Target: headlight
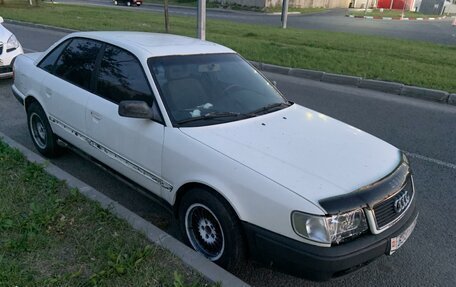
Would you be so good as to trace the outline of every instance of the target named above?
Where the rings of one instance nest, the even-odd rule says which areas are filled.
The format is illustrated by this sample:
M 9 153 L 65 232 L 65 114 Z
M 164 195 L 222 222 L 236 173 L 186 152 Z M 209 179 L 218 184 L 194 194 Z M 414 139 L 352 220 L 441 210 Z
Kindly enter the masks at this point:
M 368 229 L 366 218 L 363 209 L 358 209 L 356 210 L 336 215 L 328 216 L 320 216 L 312 215 L 296 211 L 292 213 L 292 224 L 295 231 L 298 235 L 310 240 L 322 243 L 338 243 L 347 238 L 361 234 Z
M 18 48 L 20 45 L 17 39 L 14 35 L 11 35 L 7 42 L 6 48 L 8 53 Z
M 409 165 L 409 161 L 408 158 L 405 153 L 402 153 L 402 157 L 404 162 L 408 165 Z

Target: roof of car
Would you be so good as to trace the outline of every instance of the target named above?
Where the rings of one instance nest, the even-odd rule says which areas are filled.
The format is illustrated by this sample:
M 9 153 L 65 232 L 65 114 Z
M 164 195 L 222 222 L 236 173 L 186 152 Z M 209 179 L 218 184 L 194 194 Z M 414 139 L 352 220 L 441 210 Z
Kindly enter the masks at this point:
M 114 45 L 124 48 L 132 52 L 138 56 L 141 54 L 147 58 L 157 56 L 180 55 L 201 54 L 224 53 L 234 53 L 234 51 L 221 45 L 206 41 L 204 41 L 194 38 L 169 34 L 156 33 L 138 32 L 101 31 L 95 32 L 79 32 L 68 35 L 70 37 L 81 37 L 90 38 L 113 44 Z

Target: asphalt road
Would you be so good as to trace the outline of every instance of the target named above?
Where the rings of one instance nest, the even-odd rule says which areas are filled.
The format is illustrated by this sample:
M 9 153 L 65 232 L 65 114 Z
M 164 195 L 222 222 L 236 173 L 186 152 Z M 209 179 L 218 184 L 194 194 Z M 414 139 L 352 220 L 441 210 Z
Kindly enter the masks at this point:
M 456 173 L 456 131 L 454 127 L 456 120 L 456 107 L 365 90 L 300 79 L 281 75 L 266 74 L 272 79 L 278 82 L 279 89 L 291 100 L 341 120 L 375 135 L 408 152 L 414 172 L 417 192 L 417 203 L 420 215 L 417 227 L 407 243 L 392 256 L 384 256 L 367 266 L 344 277 L 323 283 L 315 283 L 278 272 L 253 262 L 249 262 L 240 265 L 236 275 L 254 286 L 453 286 L 456 281 L 456 246 L 454 242 L 456 231 L 454 224 L 456 216 L 456 195 L 455 191 Z M 72 152 L 68 152 L 63 156 L 51 162 L 84 181 L 175 236 L 179 237 L 175 221 L 169 213 L 159 205 L 145 197 L 86 159 Z M 0 131 L 32 150 L 34 149 L 27 130 L 25 113 L 10 91 L 11 80 L 0 81 Z M 7 28 L 13 31 L 28 51 L 42 50 L 65 33 L 7 24 Z
M 386 20 L 371 20 L 357 19 L 345 17 L 346 9 L 333 9 L 323 13 L 318 13 L 310 15 L 290 15 L 288 18 L 288 27 L 351 33 L 389 37 L 403 39 L 424 41 L 443 44 L 456 44 L 456 28 L 451 25 L 451 19 L 428 21 L 408 21 Z M 221 9 L 207 9 L 207 18 L 228 20 L 229 21 L 246 23 L 279 26 L 281 25 L 280 15 L 268 15 L 260 13 L 241 11 L 236 11 Z M 124 9 L 127 11 L 150 11 L 163 13 L 163 8 L 160 6 L 146 3 L 139 7 L 134 7 L 116 6 L 120 9 Z M 98 5 L 114 7 L 111 0 L 60 0 L 57 2 Z M 170 15 L 196 16 L 196 8 L 192 7 L 170 7 Z

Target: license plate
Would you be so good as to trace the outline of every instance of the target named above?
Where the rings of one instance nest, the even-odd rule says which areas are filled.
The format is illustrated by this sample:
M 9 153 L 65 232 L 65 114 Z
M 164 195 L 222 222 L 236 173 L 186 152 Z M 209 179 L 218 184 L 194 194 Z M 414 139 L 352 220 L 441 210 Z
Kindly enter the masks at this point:
M 391 246 L 389 254 L 390 255 L 392 254 L 404 244 L 407 240 L 413 231 L 416 225 L 417 219 L 419 217 L 416 217 L 412 224 L 404 231 L 399 235 L 395 237 L 391 238 L 390 245 Z

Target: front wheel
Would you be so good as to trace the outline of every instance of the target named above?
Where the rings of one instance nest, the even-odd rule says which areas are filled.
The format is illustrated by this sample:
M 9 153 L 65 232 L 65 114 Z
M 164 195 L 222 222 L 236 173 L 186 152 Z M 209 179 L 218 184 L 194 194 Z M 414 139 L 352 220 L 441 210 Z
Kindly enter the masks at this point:
M 179 222 L 182 234 L 189 245 L 202 254 L 210 260 L 229 270 L 233 270 L 239 262 L 243 260 L 245 252 L 245 246 L 242 229 L 240 225 L 240 221 L 227 202 L 222 199 L 203 189 L 192 189 L 185 194 L 181 202 L 179 209 Z
M 57 141 L 57 136 L 53 133 L 44 111 L 40 105 L 36 101 L 30 104 L 27 110 L 28 127 L 33 143 L 35 147 L 39 152 L 45 156 L 50 157 L 54 157 L 60 154 L 62 148 L 58 146 Z

